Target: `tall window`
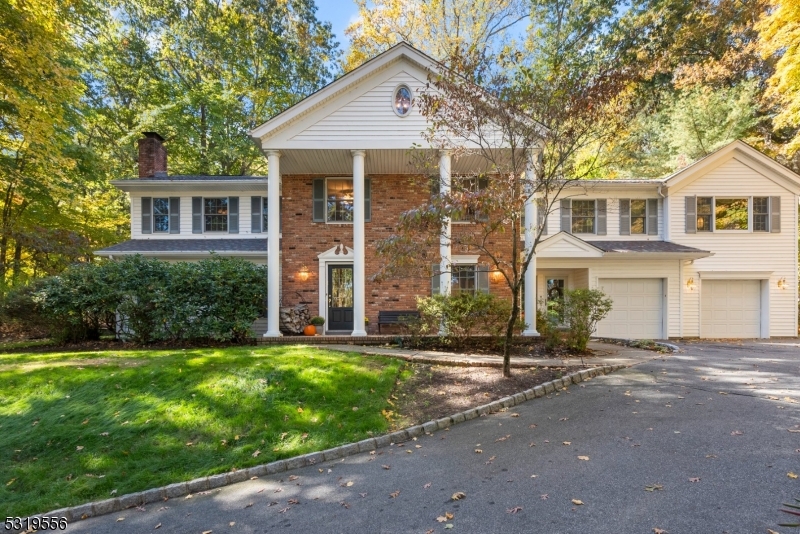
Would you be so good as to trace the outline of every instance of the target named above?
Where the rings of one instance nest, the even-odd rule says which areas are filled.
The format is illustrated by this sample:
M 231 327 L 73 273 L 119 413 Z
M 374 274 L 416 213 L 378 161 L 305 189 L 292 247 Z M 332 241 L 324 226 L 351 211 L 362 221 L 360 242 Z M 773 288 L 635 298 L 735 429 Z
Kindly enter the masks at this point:
M 643 199 L 641 200 L 633 199 L 629 202 L 631 203 L 630 212 L 630 234 L 646 234 L 647 207 L 647 201 Z
M 204 224 L 206 232 L 228 232 L 228 198 L 204 198 Z
M 476 282 L 476 265 L 453 265 L 452 268 L 451 294 L 468 293 L 475 293 L 477 285 Z
M 715 198 L 715 208 L 714 212 L 715 230 L 746 230 L 749 228 L 748 221 L 748 198 L 732 198 L 725 199 L 719 198 Z
M 352 179 L 328 179 L 326 195 L 327 201 L 327 222 L 353 222 L 353 183 Z
M 488 179 L 483 177 L 464 177 L 454 179 L 453 185 L 456 192 L 462 192 L 468 195 L 474 195 L 488 188 Z M 464 210 L 453 213 L 451 218 L 452 222 L 468 222 L 482 220 L 484 221 L 488 219 L 488 215 L 480 212 L 473 206 L 467 206 Z
M 595 233 L 595 200 L 572 200 L 571 207 L 571 219 L 572 233 Z
M 769 231 L 769 197 L 753 197 L 753 230 L 767 232 Z
M 169 232 L 169 198 L 153 198 L 153 228 L 154 232 Z
M 697 232 L 712 232 L 712 197 L 697 197 Z
M 262 197 L 262 231 L 267 233 L 268 227 L 268 197 Z

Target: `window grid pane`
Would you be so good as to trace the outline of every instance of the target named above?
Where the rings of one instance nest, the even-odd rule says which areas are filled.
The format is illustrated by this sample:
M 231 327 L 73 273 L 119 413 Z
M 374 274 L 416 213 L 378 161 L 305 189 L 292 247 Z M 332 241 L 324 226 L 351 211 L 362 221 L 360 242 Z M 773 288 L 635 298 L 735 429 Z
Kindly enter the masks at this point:
M 769 201 L 768 197 L 753 197 L 753 230 L 756 231 L 769 232 Z
M 732 199 L 718 199 L 715 199 L 715 230 L 748 230 L 748 199 L 744 198 Z
M 631 215 L 630 234 L 646 234 L 646 220 L 647 210 L 646 206 L 647 202 L 646 200 L 631 200 Z
M 262 232 L 267 232 L 268 228 L 268 197 L 262 197 Z
M 454 265 L 452 268 L 451 294 L 468 293 L 475 293 L 476 287 L 476 266 L 472 265 Z
M 573 200 L 571 204 L 572 214 L 572 233 L 594 233 L 595 229 L 595 200 L 585 200 L 579 201 Z
M 474 194 L 484 190 L 488 187 L 488 179 L 479 177 L 462 177 L 454 180 L 453 184 L 457 189 L 467 193 Z M 488 220 L 487 216 L 480 213 L 473 207 L 467 207 L 464 212 L 455 212 L 451 214 L 451 222 L 469 222 L 481 220 Z
M 353 222 L 353 183 L 352 179 L 329 179 L 327 182 L 327 221 L 332 222 Z
M 224 232 L 228 230 L 228 198 L 204 198 L 204 205 L 205 232 L 213 232 L 217 231 Z
M 169 198 L 153 198 L 153 228 L 154 232 L 169 232 Z
M 712 216 L 712 212 L 711 205 L 712 201 L 711 197 L 697 197 L 697 232 L 711 232 L 712 230 L 711 222 Z

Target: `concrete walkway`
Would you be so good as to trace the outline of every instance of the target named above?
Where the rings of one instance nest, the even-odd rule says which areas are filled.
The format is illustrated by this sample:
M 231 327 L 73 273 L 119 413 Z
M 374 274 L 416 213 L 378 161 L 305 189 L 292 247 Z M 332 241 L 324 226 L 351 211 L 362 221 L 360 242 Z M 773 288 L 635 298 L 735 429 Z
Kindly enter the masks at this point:
M 587 347 L 593 351 L 593 355 L 582 358 L 577 357 L 561 358 L 531 358 L 514 356 L 511 360 L 512 367 L 519 368 L 536 366 L 543 367 L 560 367 L 585 365 L 590 367 L 608 365 L 622 365 L 629 366 L 665 356 L 653 351 L 593 341 Z M 459 366 L 494 367 L 502 367 L 502 357 L 482 354 L 467 354 L 370 346 L 346 345 L 325 345 L 325 349 L 369 355 L 378 355 L 394 357 L 417 363 L 429 363 Z

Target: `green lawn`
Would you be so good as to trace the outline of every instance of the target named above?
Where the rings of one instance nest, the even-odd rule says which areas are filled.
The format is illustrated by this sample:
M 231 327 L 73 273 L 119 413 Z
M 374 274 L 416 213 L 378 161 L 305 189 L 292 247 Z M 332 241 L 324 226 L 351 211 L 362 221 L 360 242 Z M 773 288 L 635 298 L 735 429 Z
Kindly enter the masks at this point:
M 281 346 L 266 348 L 243 347 L 208 349 L 0 354 L 0 502 L 7 516 L 22 516 L 95 500 L 123 494 L 320 450 L 387 431 L 387 422 L 380 411 L 388 407 L 387 400 L 401 374 L 403 363 L 397 360 L 373 358 L 302 347 Z

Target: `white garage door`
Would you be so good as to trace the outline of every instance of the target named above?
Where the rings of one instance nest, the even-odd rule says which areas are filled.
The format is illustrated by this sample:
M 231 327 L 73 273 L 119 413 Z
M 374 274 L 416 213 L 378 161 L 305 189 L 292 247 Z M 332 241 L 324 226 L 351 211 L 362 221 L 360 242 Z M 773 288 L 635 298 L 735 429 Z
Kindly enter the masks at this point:
M 613 307 L 608 317 L 599 323 L 596 335 L 603 337 L 633 339 L 662 339 L 662 310 L 663 306 L 662 279 L 599 279 L 599 288 L 607 294 L 613 301 Z
M 761 292 L 759 280 L 703 280 L 701 288 L 701 337 L 708 338 L 760 338 Z

